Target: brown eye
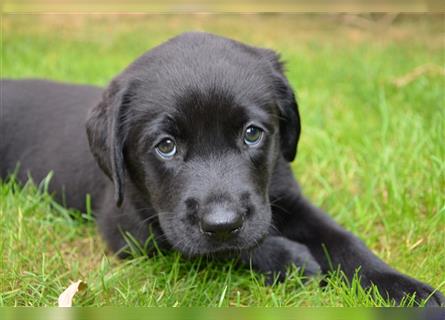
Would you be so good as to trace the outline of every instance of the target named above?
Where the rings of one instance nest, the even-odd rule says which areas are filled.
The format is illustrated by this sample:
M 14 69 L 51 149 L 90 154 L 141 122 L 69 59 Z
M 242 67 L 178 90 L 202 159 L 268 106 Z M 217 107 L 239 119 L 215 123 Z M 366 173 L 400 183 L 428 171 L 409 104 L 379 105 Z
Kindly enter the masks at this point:
M 161 158 L 168 160 L 172 159 L 176 152 L 177 151 L 176 144 L 172 139 L 168 138 L 167 138 L 165 139 L 164 139 L 158 144 L 155 146 L 156 151 Z
M 261 140 L 262 140 L 263 134 L 263 130 L 255 126 L 250 126 L 245 130 L 244 137 L 244 143 L 249 146 L 253 146 L 258 145 Z

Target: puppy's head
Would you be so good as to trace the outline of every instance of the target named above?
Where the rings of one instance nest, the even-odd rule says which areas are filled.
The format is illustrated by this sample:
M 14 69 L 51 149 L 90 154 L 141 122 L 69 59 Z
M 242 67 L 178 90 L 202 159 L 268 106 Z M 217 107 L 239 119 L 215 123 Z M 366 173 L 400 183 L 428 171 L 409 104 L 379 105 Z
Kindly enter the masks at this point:
M 280 156 L 290 162 L 294 159 L 300 131 L 300 122 L 294 94 L 283 74 L 282 65 L 273 51 L 247 46 L 235 41 L 204 33 L 188 33 L 174 38 L 144 54 L 113 80 L 104 93 L 102 102 L 93 109 L 86 125 L 91 149 L 101 168 L 114 181 L 117 206 L 124 200 L 124 182 L 131 184 L 138 201 L 154 209 L 163 232 L 172 246 L 189 255 L 246 249 L 255 246 L 267 233 L 271 225 L 271 214 L 268 191 L 271 175 Z M 134 201 L 135 195 L 132 191 L 131 199 L 125 201 Z

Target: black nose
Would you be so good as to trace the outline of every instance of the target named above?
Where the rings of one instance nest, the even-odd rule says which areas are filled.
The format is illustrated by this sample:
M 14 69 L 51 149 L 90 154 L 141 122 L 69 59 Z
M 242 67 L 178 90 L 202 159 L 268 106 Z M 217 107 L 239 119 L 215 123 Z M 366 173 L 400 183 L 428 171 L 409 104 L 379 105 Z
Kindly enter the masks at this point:
M 213 237 L 223 240 L 228 238 L 233 235 L 238 231 L 239 231 L 243 224 L 243 219 L 242 215 L 236 212 L 222 208 L 217 208 L 206 214 L 202 217 L 201 221 L 201 225 L 202 231 Z

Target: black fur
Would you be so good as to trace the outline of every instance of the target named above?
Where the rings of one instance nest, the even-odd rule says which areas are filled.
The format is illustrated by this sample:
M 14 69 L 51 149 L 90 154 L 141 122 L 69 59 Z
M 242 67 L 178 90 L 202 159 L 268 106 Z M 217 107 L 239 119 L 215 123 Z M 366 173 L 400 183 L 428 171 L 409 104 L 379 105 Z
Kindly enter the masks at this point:
M 339 268 L 351 279 L 358 267 L 363 285 L 375 284 L 383 294 L 400 301 L 406 293 L 415 293 L 418 299 L 430 298 L 429 305 L 439 305 L 445 301 L 442 295 L 423 283 L 395 271 L 370 252 L 359 239 L 339 226 L 323 212 L 309 203 L 301 193 L 288 164 L 295 158 L 300 131 L 300 119 L 294 93 L 285 76 L 277 54 L 270 50 L 248 46 L 232 40 L 205 33 L 187 33 L 174 38 L 144 54 L 114 79 L 105 90 L 96 87 L 71 85 L 39 80 L 2 80 L 1 177 L 6 177 L 20 163 L 19 179 L 25 181 L 30 170 L 35 180 L 41 180 L 52 169 L 55 174 L 50 188 L 56 193 L 56 199 L 68 206 L 84 210 L 85 193 L 91 194 L 98 225 L 110 248 L 124 257 L 126 244 L 123 234 L 128 233 L 143 244 L 153 235 L 161 249 L 174 248 L 189 256 L 214 254 L 235 255 L 261 272 L 278 275 L 282 280 L 290 263 L 303 268 L 306 276 Z M 154 149 L 163 138 L 175 139 L 178 151 L 171 160 L 162 159 Z M 243 133 L 251 124 L 265 131 L 258 145 L 250 148 L 243 140 Z M 206 229 L 209 221 L 219 228 L 223 225 L 223 232 Z

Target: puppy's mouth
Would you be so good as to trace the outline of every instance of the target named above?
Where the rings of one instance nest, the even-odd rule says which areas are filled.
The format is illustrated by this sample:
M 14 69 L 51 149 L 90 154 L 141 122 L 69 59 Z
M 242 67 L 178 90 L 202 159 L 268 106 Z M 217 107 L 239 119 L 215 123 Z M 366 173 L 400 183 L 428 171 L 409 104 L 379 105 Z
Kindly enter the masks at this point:
M 210 256 L 222 259 L 230 259 L 239 256 L 240 251 L 249 251 L 254 249 L 259 246 L 263 242 L 267 235 L 267 232 L 254 238 L 250 237 L 246 238 L 240 235 L 224 240 L 217 240 L 204 234 L 197 240 L 184 243 L 173 244 L 174 248 L 179 251 L 187 257 Z M 241 234 L 242 230 L 239 231 Z

